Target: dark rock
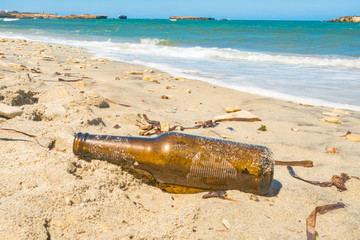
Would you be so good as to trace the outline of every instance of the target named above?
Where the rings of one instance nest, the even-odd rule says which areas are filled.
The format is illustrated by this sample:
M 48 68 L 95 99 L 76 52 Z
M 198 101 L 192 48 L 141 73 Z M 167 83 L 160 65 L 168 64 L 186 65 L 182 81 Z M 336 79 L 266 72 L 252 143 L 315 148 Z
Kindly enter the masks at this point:
M 184 16 L 172 16 L 168 18 L 171 20 L 215 20 L 215 18 L 205 17 L 200 17 Z

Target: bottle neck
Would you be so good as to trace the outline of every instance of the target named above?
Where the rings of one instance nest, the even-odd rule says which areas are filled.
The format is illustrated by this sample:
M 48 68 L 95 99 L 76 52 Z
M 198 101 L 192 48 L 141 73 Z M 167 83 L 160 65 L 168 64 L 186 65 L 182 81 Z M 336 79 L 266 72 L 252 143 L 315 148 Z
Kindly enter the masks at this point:
M 150 139 L 137 137 L 114 136 L 104 135 L 93 135 L 86 133 L 77 133 L 74 139 L 73 148 L 74 154 L 81 157 L 86 158 L 92 158 L 108 160 L 114 160 L 119 158 L 119 156 L 125 159 L 133 158 L 137 154 L 148 150 L 153 148 L 154 142 L 156 142 L 157 138 Z

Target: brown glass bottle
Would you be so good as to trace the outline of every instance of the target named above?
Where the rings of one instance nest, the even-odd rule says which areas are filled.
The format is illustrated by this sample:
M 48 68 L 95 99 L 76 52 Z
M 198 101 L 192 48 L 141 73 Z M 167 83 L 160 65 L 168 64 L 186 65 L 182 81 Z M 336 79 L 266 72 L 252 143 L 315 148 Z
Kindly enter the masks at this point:
M 73 147 L 74 154 L 81 157 L 104 160 L 129 168 L 138 169 L 148 172 L 155 178 L 166 191 L 182 193 L 191 192 L 195 190 L 223 190 L 234 189 L 261 195 L 266 195 L 272 182 L 274 165 L 271 151 L 266 147 L 204 137 L 172 132 L 168 132 L 153 138 L 94 135 L 79 133 L 75 136 Z

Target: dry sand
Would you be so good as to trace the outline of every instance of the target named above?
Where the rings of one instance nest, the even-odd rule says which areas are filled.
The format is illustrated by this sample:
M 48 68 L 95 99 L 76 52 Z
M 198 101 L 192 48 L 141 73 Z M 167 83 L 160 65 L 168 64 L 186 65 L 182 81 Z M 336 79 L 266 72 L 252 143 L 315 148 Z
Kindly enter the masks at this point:
M 333 112 L 330 108 L 303 105 L 240 92 L 199 81 L 186 79 L 177 79 L 155 69 L 98 58 L 82 49 L 9 39 L 0 39 L 0 102 L 23 110 L 22 115 L 9 119 L 0 117 L 0 127 L 14 129 L 35 135 L 44 147 L 39 146 L 33 139 L 16 133 L 0 132 L 0 239 L 306 239 L 306 219 L 316 206 L 343 202 L 346 207 L 318 216 L 316 227 L 320 239 L 360 239 L 360 180 L 352 178 L 346 182 L 347 191 L 340 192 L 334 187 L 324 188 L 303 182 L 290 176 L 286 166 L 275 166 L 272 195 L 255 197 L 251 194 L 233 190 L 227 191 L 228 197 L 238 201 L 234 202 L 217 198 L 202 199 L 203 193 L 182 195 L 166 193 L 137 179 L 117 166 L 98 160 L 87 161 L 76 158 L 72 152 L 72 143 L 75 132 L 99 134 L 138 136 L 140 127 L 135 126 L 138 114 L 146 114 L 150 119 L 185 126 L 193 126 L 196 121 L 206 121 L 224 113 L 227 106 L 238 106 L 260 117 L 262 122 L 222 122 L 214 128 L 203 128 L 184 131 L 190 134 L 219 138 L 218 134 L 230 137 L 240 142 L 265 145 L 273 151 L 275 160 L 286 161 L 313 160 L 313 168 L 294 167 L 295 172 L 308 180 L 329 181 L 333 175 L 343 173 L 360 177 L 360 142 L 353 142 L 342 137 L 348 130 L 360 134 L 360 112 L 340 113 L 341 124 L 321 122 L 322 112 Z M 327 148 L 335 147 L 341 153 L 326 153 Z M 60 82 L 59 78 L 67 80 L 81 79 L 83 82 Z M 159 82 L 142 81 L 146 75 Z M 266 125 L 267 131 L 263 132 L 256 130 L 262 125 Z M 143 76 L 126 73 L 131 71 L 142 72 Z M 291 128 L 303 129 L 309 132 L 294 132 Z M 105 99 L 130 106 L 109 103 Z M 162 99 L 161 95 L 171 95 L 169 99 Z

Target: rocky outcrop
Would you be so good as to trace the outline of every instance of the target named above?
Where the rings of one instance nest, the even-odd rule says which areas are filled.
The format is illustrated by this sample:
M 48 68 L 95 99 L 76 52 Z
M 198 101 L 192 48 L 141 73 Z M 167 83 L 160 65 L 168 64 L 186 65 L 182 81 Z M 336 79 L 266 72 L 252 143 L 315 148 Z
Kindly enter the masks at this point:
M 89 14 L 77 15 L 72 14 L 72 15 L 65 16 L 61 16 L 53 14 L 39 13 L 20 13 L 15 11 L 11 12 L 6 12 L 0 11 L 0 18 L 10 18 L 29 19 L 33 19 L 31 18 L 40 19 L 107 19 L 107 15 L 93 15 Z
M 342 16 L 342 17 L 334 19 L 327 21 L 328 22 L 338 22 L 353 23 L 360 23 L 360 16 Z
M 73 15 L 64 16 L 60 18 L 69 19 L 107 19 L 107 16 L 105 15 L 92 15 L 88 14 L 78 15 L 71 14 Z
M 189 16 L 191 17 L 187 16 L 172 16 L 168 18 L 171 20 L 215 20 L 215 18 L 205 17 L 195 17 Z
M 125 15 L 118 15 L 118 18 L 121 19 L 127 19 L 127 16 Z

